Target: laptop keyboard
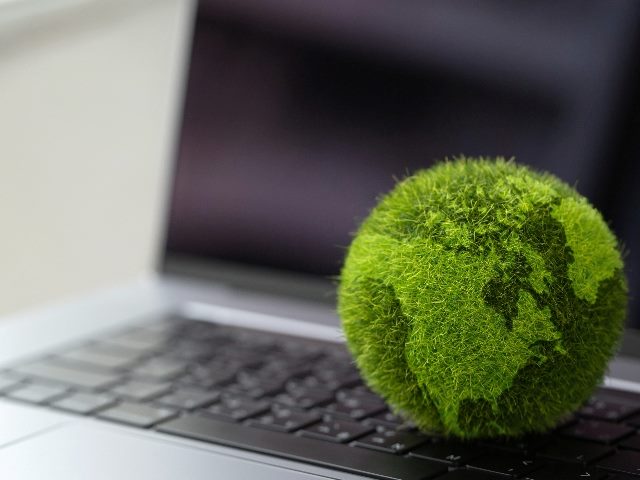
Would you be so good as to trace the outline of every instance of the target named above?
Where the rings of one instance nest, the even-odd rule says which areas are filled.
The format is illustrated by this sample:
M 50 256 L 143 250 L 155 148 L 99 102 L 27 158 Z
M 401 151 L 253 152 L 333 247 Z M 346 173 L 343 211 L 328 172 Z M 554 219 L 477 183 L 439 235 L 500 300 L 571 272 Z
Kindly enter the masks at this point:
M 459 442 L 424 433 L 391 412 L 382 400 L 364 385 L 344 345 L 197 321 L 177 318 L 134 328 L 0 371 L 0 396 L 140 428 L 149 428 L 167 434 L 250 450 L 376 478 L 414 480 L 436 478 L 441 480 L 519 478 L 536 480 L 563 479 L 622 480 L 640 477 L 640 394 L 602 389 L 582 408 L 551 433 L 518 439 Z

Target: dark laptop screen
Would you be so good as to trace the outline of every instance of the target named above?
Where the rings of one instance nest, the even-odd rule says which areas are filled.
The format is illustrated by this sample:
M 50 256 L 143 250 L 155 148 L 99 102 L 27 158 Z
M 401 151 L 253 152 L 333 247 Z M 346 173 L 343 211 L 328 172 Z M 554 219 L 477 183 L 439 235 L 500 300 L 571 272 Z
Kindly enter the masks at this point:
M 554 172 L 579 188 L 601 208 L 613 211 L 607 192 L 610 178 L 603 174 L 601 156 L 583 154 L 598 138 L 575 138 L 572 122 L 583 121 L 564 96 L 571 88 L 571 76 L 564 73 L 562 88 L 539 72 L 539 59 L 519 59 L 521 72 L 509 76 L 496 64 L 487 63 L 485 71 L 465 75 L 455 62 L 473 61 L 457 58 L 443 61 L 427 51 L 417 56 L 400 44 L 389 48 L 377 47 L 376 35 L 385 35 L 385 29 L 359 27 L 354 17 L 346 34 L 335 25 L 341 18 L 326 18 L 305 29 L 299 26 L 311 14 L 301 7 L 286 12 L 283 6 L 259 15 L 251 8 L 234 10 L 230 2 L 201 3 L 196 20 L 167 237 L 167 254 L 216 259 L 326 276 L 338 274 L 350 235 L 375 203 L 377 196 L 393 187 L 394 179 L 432 164 L 435 159 L 458 154 L 515 156 L 519 161 Z M 607 69 L 608 65 L 597 64 L 594 68 Z M 532 74 L 532 78 L 522 78 L 522 72 Z

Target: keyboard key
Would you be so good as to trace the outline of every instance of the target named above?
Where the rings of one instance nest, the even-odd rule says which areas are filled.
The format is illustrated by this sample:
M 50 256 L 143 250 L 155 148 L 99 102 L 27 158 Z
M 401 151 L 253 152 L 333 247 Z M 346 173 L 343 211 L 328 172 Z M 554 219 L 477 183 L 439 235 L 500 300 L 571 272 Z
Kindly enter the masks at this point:
M 445 476 L 438 478 L 438 480 L 497 480 L 504 479 L 504 476 L 476 470 L 459 469 L 448 472 Z
M 174 410 L 127 402 L 122 402 L 114 407 L 99 412 L 97 416 L 100 418 L 143 428 L 148 428 L 158 423 L 171 418 L 176 415 Z
M 598 462 L 597 467 L 606 471 L 617 472 L 625 474 L 640 476 L 640 452 L 630 451 L 626 451 L 622 450 Z
M 379 397 L 375 397 L 371 395 L 361 394 L 348 391 L 338 391 L 336 394 L 336 401 L 323 408 L 328 414 L 344 416 L 355 420 L 359 420 L 364 418 L 381 412 L 387 410 L 387 406 Z
M 159 398 L 155 400 L 155 402 L 164 406 L 181 410 L 192 410 L 192 409 L 204 407 L 218 400 L 220 396 L 220 392 L 216 391 L 212 391 L 191 389 L 181 389 Z
M 203 411 L 206 415 L 215 417 L 224 420 L 238 422 L 265 412 L 271 408 L 269 402 L 233 395 L 226 395 L 221 398 L 220 402 L 209 407 Z
M 126 382 L 111 389 L 112 393 L 120 397 L 132 400 L 141 401 L 149 400 L 164 394 L 170 390 L 171 385 L 167 383 L 150 383 L 133 380 Z
M 624 425 L 602 422 L 591 420 L 581 421 L 567 428 L 561 430 L 561 434 L 579 439 L 607 444 L 612 444 L 625 437 L 630 435 L 636 431 L 632 428 Z
M 273 384 L 266 382 L 260 383 L 262 384 L 249 385 L 237 383 L 232 384 L 225 387 L 225 391 L 235 394 L 248 397 L 255 399 L 260 399 L 266 396 L 272 396 L 282 391 L 282 384 L 279 383 Z
M 314 370 L 314 376 L 318 378 L 324 387 L 330 390 L 336 390 L 350 387 L 358 385 L 362 383 L 362 379 L 357 371 L 351 369 L 347 370 Z
M 256 427 L 266 428 L 272 430 L 287 432 L 293 432 L 313 423 L 315 423 L 321 420 L 321 416 L 316 413 L 296 410 L 289 408 L 276 406 L 269 412 L 254 419 L 248 420 L 248 425 Z
M 492 439 L 479 442 L 480 445 L 491 449 L 500 450 L 527 456 L 534 456 L 537 451 L 538 451 L 548 444 L 553 438 L 549 435 L 531 435 L 513 439 Z
M 350 418 L 355 420 L 359 420 L 384 410 L 386 406 L 382 404 L 376 405 L 370 405 L 362 404 L 356 407 L 355 405 L 341 402 L 333 402 L 322 409 L 327 413 L 337 416 L 342 416 L 346 418 Z
M 557 464 L 553 463 L 533 472 L 527 474 L 527 478 L 531 480 L 601 480 L 607 476 L 603 471 L 590 467 L 586 468 L 576 464 Z
M 63 386 L 37 384 L 31 383 L 10 391 L 7 396 L 10 398 L 27 402 L 38 404 L 44 404 L 63 396 L 67 393 L 68 388 Z
M 310 374 L 310 368 L 305 359 L 299 359 L 284 357 L 282 358 L 272 359 L 267 362 L 258 369 L 249 371 L 249 376 L 264 381 L 268 381 L 273 383 L 278 382 L 284 386 L 285 382 L 290 379 L 304 376 Z M 242 383 L 244 371 L 239 374 L 238 380 Z
M 78 363 L 104 370 L 112 370 L 125 369 L 131 367 L 141 358 L 138 352 L 116 347 L 106 344 L 92 344 L 63 354 L 56 358 L 64 362 Z
M 58 364 L 53 360 L 46 360 L 17 367 L 14 372 L 33 378 L 46 380 L 71 386 L 89 389 L 105 389 L 115 384 L 120 380 L 120 376 L 115 374 L 76 369 Z
M 234 380 L 237 373 L 242 367 L 242 363 L 226 361 L 214 361 L 204 365 L 198 365 L 191 368 L 186 376 L 181 379 L 181 382 L 204 388 L 209 388 L 216 386 L 224 385 L 230 383 Z
M 167 358 L 153 358 L 139 365 L 130 371 L 132 377 L 148 378 L 157 381 L 165 381 L 170 380 L 180 375 L 186 370 L 187 364 L 186 362 L 180 360 Z
M 385 402 L 382 398 L 375 394 L 364 385 L 359 385 L 359 386 L 346 390 L 338 390 L 336 393 L 336 398 L 338 401 L 345 402 L 356 400 L 361 403 L 368 404 L 384 404 Z
M 334 397 L 333 393 L 323 390 L 315 388 L 303 388 L 302 387 L 295 389 L 290 389 L 275 396 L 274 401 L 287 406 L 302 408 L 306 409 L 326 404 L 333 401 Z
M 577 412 L 580 417 L 597 420 L 616 422 L 618 422 L 640 410 L 640 405 L 633 406 L 625 404 L 593 398 L 583 407 Z
M 486 471 L 494 473 L 516 477 L 520 477 L 539 468 L 545 464 L 539 460 L 536 460 L 522 456 L 506 453 L 488 454 L 480 456 L 472 460 L 468 464 L 468 468 Z
M 568 439 L 558 439 L 537 453 L 538 457 L 552 460 L 586 465 L 606 456 L 614 451 L 611 447 L 590 443 Z
M 446 473 L 446 465 L 415 458 L 405 458 L 389 455 L 366 449 L 361 449 L 302 437 L 264 430 L 193 415 L 186 415 L 158 426 L 159 431 L 171 434 L 244 449 L 310 463 L 330 468 L 334 468 L 351 473 L 390 480 L 425 480 Z
M 373 427 L 350 421 L 333 418 L 329 416 L 325 416 L 322 422 L 311 426 L 301 431 L 303 436 L 341 443 L 345 443 L 374 431 Z
M 114 405 L 116 401 L 114 398 L 108 395 L 87 393 L 74 393 L 50 404 L 54 407 L 67 411 L 83 415 L 87 415 L 92 414 L 98 411 Z
M 404 453 L 426 442 L 430 439 L 422 434 L 411 432 L 380 428 L 377 432 L 367 435 L 356 440 L 353 444 L 354 446 L 382 451 L 388 453 Z
M 446 441 L 442 440 L 423 444 L 412 450 L 408 455 L 441 462 L 456 466 L 466 465 L 470 461 L 484 453 L 483 449 L 477 446 L 462 443 L 454 441 Z
M 389 411 L 388 409 L 370 417 L 365 420 L 368 424 L 385 426 L 390 427 L 397 427 L 405 423 L 405 420 L 400 416 Z
M 621 448 L 626 449 L 636 450 L 640 451 L 640 435 L 635 435 L 633 436 L 628 438 L 621 442 L 620 445 Z

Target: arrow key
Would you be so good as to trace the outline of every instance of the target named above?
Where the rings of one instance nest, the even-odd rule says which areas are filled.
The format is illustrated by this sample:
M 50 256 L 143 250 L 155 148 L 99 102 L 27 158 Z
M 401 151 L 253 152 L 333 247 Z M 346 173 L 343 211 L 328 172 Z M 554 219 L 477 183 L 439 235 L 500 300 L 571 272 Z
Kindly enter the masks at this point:
M 411 451 L 409 455 L 427 459 L 434 460 L 457 466 L 461 466 L 467 464 L 471 460 L 478 457 L 483 453 L 482 449 L 476 446 L 469 444 L 447 440 L 442 440 L 431 443 L 426 443 Z
M 615 454 L 600 461 L 597 465 L 597 468 L 613 472 L 622 473 L 632 475 L 640 476 L 640 452 L 626 451 L 620 451 Z
M 428 441 L 428 437 L 421 434 L 406 431 L 387 429 L 379 427 L 376 432 L 360 438 L 353 443 L 354 446 L 376 450 L 385 452 L 402 454 L 419 445 Z
M 490 454 L 479 457 L 469 463 L 467 468 L 486 471 L 513 477 L 521 477 L 540 468 L 546 464 L 540 461 L 512 454 L 501 453 L 499 454 Z
M 529 474 L 526 478 L 530 478 L 532 480 L 555 480 L 559 479 L 568 480 L 601 480 L 606 476 L 605 473 L 593 468 L 585 468 L 576 464 L 551 464 L 541 469 Z

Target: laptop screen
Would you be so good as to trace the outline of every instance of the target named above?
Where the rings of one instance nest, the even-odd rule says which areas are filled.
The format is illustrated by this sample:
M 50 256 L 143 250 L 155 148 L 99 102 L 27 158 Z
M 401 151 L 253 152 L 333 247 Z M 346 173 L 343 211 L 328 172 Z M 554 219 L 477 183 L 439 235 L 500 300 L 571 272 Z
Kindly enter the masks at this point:
M 584 141 L 561 135 L 568 119 L 564 100 L 543 81 L 512 78 L 509 84 L 496 72 L 483 73 L 481 80 L 434 62 L 419 62 L 398 51 L 373 47 L 361 48 L 355 21 L 350 35 L 329 35 L 320 28 L 301 31 L 285 11 L 273 11 L 268 24 L 260 16 L 240 14 L 216 6 L 227 2 L 202 2 L 197 13 L 179 142 L 167 239 L 167 256 L 182 256 L 253 265 L 329 277 L 338 273 L 352 234 L 380 196 L 393 186 L 395 179 L 432 164 L 437 159 L 458 154 L 515 156 L 518 161 L 549 170 L 575 185 L 603 209 L 608 208 L 607 185 L 593 180 L 601 174 L 599 159 L 583 155 Z

